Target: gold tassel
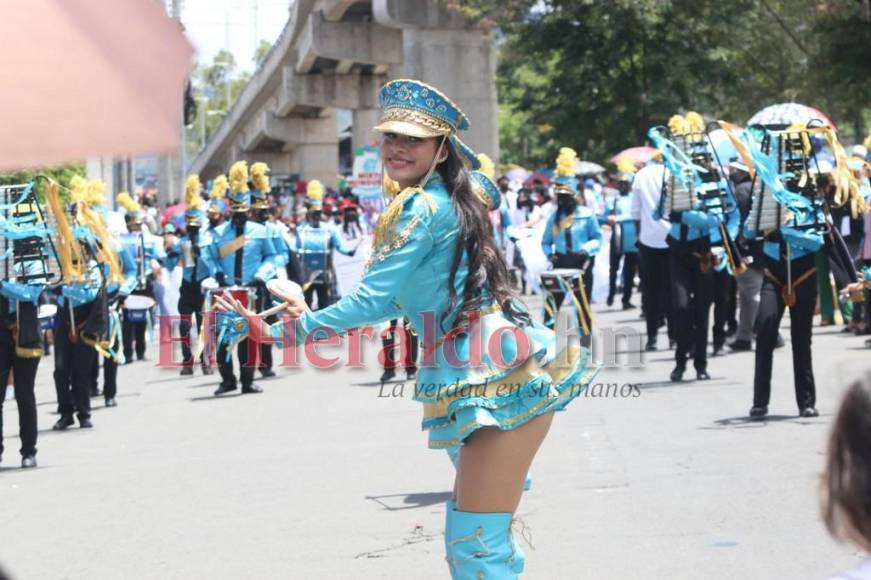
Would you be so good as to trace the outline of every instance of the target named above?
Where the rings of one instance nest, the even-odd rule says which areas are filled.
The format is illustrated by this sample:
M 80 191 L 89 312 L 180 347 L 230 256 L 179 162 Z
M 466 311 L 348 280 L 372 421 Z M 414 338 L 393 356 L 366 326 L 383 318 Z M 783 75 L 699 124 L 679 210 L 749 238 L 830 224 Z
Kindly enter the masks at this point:
M 395 196 L 378 218 L 375 229 L 373 243 L 373 250 L 378 248 L 383 244 L 392 244 L 393 238 L 397 235 L 396 226 L 401 216 L 405 202 L 416 194 L 421 194 L 430 213 L 433 214 L 437 211 L 437 205 L 434 199 L 420 187 L 410 187 L 405 189 Z
M 755 166 L 750 152 L 746 145 L 740 138 L 738 134 L 740 127 L 725 121 L 720 120 L 718 123 L 734 146 L 746 167 L 751 178 L 755 178 Z
M 83 268 L 85 263 L 80 245 L 74 238 L 73 232 L 62 205 L 59 194 L 59 184 L 49 178 L 46 190 L 46 198 L 48 206 L 56 221 L 58 234 L 57 245 L 58 259 L 62 272 L 64 282 L 69 284 L 84 280 Z

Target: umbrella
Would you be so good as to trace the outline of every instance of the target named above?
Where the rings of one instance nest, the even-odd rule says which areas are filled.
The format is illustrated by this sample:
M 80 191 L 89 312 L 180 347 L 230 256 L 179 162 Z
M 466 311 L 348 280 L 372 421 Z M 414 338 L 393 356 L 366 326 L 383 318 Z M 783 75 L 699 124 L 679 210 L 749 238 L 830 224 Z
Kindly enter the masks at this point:
M 184 224 L 184 214 L 187 208 L 186 203 L 178 203 L 165 208 L 161 214 L 160 220 L 161 226 L 165 226 L 168 223 L 176 224 L 175 218 L 180 215 L 182 216 L 181 224 Z
M 509 181 L 514 181 L 525 182 L 529 177 L 531 175 L 529 171 L 519 166 L 513 166 L 507 170 L 505 174 Z
M 541 183 L 546 186 L 550 185 L 553 175 L 553 170 L 546 169 L 548 170 L 539 170 L 534 173 L 530 175 L 524 183 L 524 187 L 530 187 L 534 186 L 536 182 Z
M 609 161 L 616 165 L 621 158 L 626 157 L 630 158 L 635 165 L 640 166 L 646 165 L 657 152 L 655 148 L 644 146 L 639 146 L 626 149 L 611 157 Z
M 603 173 L 605 172 L 605 168 L 600 165 L 593 162 L 577 160 L 575 166 L 575 173 L 581 175 L 589 175 Z
M 178 24 L 167 16 L 160 3 L 150 0 L 5 0 L 0 3 L 0 87 L 0 124 L 5 138 L 0 141 L 0 170 L 64 163 L 92 156 L 124 155 L 139 152 L 166 152 L 179 147 L 184 88 L 194 55 Z
M 769 106 L 754 114 L 747 123 L 747 125 L 758 125 L 787 126 L 796 123 L 804 125 L 810 120 L 817 119 L 835 128 L 834 124 L 825 114 L 814 108 L 796 103 L 782 103 Z

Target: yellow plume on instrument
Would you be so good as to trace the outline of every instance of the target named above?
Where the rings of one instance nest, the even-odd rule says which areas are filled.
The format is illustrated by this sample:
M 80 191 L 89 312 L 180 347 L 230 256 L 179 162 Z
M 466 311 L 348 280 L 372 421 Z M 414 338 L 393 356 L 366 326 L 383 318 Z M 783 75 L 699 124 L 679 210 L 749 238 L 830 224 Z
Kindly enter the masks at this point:
M 861 184 L 849 166 L 849 158 L 846 151 L 839 141 L 833 127 L 826 126 L 816 130 L 824 133 L 826 140 L 836 159 L 836 163 L 831 175 L 832 180 L 835 186 L 835 192 L 832 199 L 833 205 L 838 207 L 850 204 L 851 214 L 855 218 L 867 212 L 868 207 L 861 189 Z
M 105 190 L 105 185 L 101 179 L 95 179 L 87 182 L 87 192 L 85 200 L 92 206 L 105 205 L 105 200 L 104 194 Z
M 108 230 L 103 218 L 99 213 L 95 212 L 86 204 L 77 206 L 77 215 L 78 221 L 88 227 L 96 236 L 99 241 L 95 249 L 99 262 L 107 264 L 109 268 L 108 280 L 112 282 L 123 282 L 124 278 L 119 256 L 115 248 L 111 235 Z
M 270 189 L 269 178 L 267 174 L 270 170 L 266 163 L 262 162 L 257 162 L 251 165 L 251 178 L 257 190 L 263 193 L 269 193 Z
M 631 158 L 627 156 L 622 157 L 618 158 L 616 165 L 618 171 L 622 173 L 626 173 L 633 174 L 637 171 L 635 164 Z
M 128 192 L 120 192 L 116 197 L 117 204 L 124 208 L 128 213 L 138 212 L 141 208 L 141 205 L 132 198 Z
M 555 172 L 556 176 L 574 176 L 577 158 L 577 154 L 573 149 L 566 147 L 562 147 L 556 160 L 556 168 Z
M 703 117 L 698 113 L 694 111 L 690 111 L 685 115 L 686 133 L 699 133 L 704 132 L 705 124 Z
M 671 117 L 668 122 L 668 128 L 672 135 L 681 135 L 687 133 L 687 121 L 682 115 L 676 114 Z
M 325 190 L 323 184 L 318 180 L 310 180 L 307 185 L 307 192 L 306 194 L 308 199 L 314 201 L 320 201 L 323 199 Z
M 248 172 L 247 163 L 244 161 L 238 161 L 231 166 L 229 173 L 229 182 L 231 190 L 235 193 L 240 192 L 245 192 L 250 191 L 247 184 L 248 178 Z
M 87 196 L 88 182 L 82 177 L 78 175 L 75 175 L 70 179 L 69 188 L 71 195 L 71 200 L 74 202 L 78 202 L 85 201 Z
M 213 182 L 211 191 L 210 192 L 210 198 L 215 199 L 220 199 L 224 198 L 228 189 L 229 185 L 227 177 L 224 175 L 218 175 Z
M 186 180 L 185 197 L 185 203 L 188 208 L 195 209 L 201 206 L 203 201 L 201 197 L 202 185 L 199 176 L 194 174 L 188 176 Z
M 496 176 L 495 165 L 491 158 L 484 153 L 479 153 L 477 157 L 481 165 L 480 167 L 480 171 L 489 178 L 495 182 Z

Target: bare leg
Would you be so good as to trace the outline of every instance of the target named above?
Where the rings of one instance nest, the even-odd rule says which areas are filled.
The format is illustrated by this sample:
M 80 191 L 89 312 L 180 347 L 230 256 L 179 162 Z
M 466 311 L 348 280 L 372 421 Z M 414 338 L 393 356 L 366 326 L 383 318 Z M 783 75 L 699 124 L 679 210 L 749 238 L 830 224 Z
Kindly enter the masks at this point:
M 458 510 L 468 512 L 491 513 L 515 513 L 522 494 L 524 482 L 534 457 L 549 430 L 553 417 L 552 412 L 539 416 L 512 430 L 502 431 L 496 428 L 481 428 L 468 438 L 461 450 L 455 489 Z

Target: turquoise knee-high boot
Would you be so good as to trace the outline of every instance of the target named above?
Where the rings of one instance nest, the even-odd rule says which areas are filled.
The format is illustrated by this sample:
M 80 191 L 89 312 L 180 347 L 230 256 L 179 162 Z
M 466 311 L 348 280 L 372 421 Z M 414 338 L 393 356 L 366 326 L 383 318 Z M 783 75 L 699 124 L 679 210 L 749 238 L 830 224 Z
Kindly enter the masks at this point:
M 524 567 L 525 555 L 513 539 L 511 532 L 512 513 L 478 513 L 455 510 L 449 515 L 450 521 L 447 538 L 447 557 L 453 580 L 516 580 Z

